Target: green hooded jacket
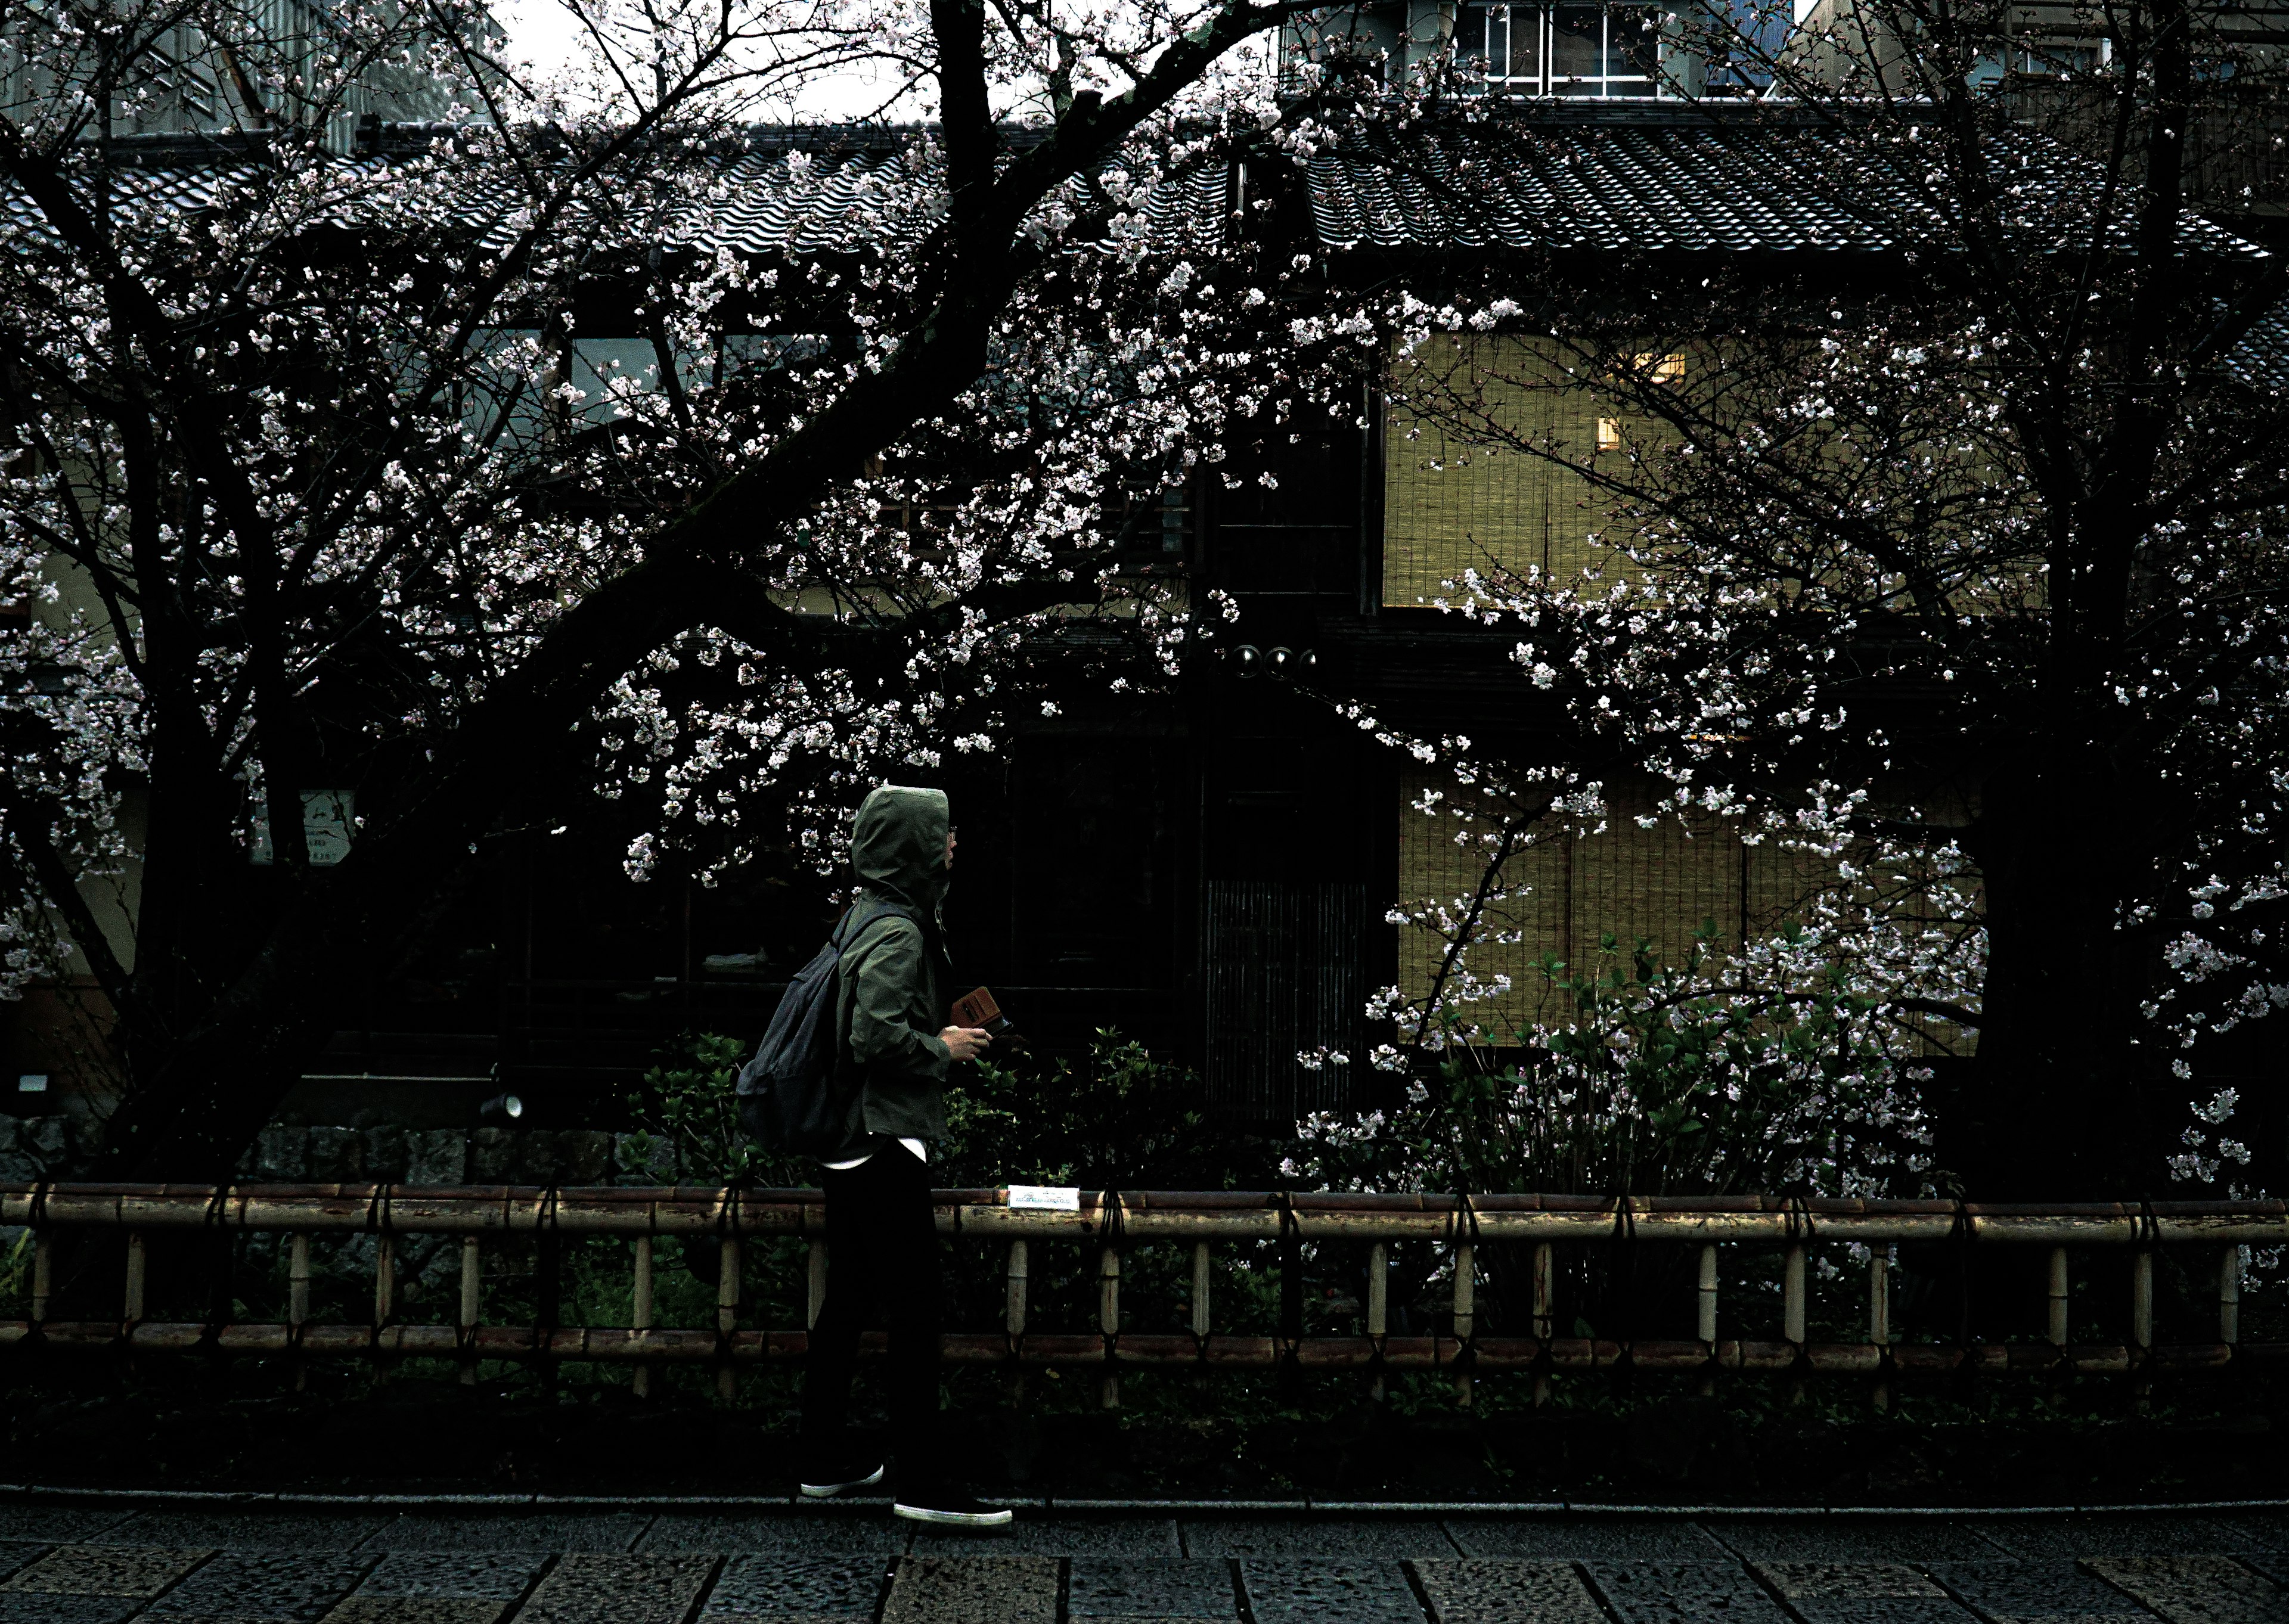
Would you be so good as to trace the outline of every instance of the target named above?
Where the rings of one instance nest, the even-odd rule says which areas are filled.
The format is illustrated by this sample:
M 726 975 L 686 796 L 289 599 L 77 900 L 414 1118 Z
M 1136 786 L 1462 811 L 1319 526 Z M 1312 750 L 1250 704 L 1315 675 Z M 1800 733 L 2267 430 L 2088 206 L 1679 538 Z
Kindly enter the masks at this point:
M 952 1058 L 939 1037 L 947 1007 L 939 912 L 949 878 L 944 856 L 951 822 L 947 797 L 939 790 L 884 785 L 870 792 L 855 817 L 851 856 L 861 893 L 852 905 L 863 909 L 871 898 L 905 905 L 916 918 L 887 916 L 872 922 L 846 945 L 839 959 L 838 1023 L 863 1079 L 863 1134 L 936 1140 L 945 1133 L 942 1090 Z M 862 1154 L 864 1143 L 854 1143 L 850 1154 Z

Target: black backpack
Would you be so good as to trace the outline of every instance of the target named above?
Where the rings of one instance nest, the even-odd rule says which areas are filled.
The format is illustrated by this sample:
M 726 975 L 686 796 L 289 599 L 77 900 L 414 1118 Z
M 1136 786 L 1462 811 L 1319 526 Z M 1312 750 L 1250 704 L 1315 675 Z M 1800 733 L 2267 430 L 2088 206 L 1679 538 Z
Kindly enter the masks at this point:
M 850 911 L 817 955 L 790 982 L 754 1056 L 742 1068 L 736 1085 L 741 1128 L 767 1150 L 824 1158 L 849 1146 L 858 1135 L 863 1080 L 847 1060 L 846 1047 L 837 1022 L 839 961 L 846 944 L 882 917 L 914 918 L 900 904 L 875 900 Z

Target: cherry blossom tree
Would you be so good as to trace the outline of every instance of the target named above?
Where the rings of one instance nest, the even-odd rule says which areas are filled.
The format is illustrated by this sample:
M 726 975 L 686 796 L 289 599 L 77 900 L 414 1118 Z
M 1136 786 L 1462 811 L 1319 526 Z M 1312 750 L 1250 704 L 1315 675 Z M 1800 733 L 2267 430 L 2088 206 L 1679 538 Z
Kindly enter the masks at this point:
M 645 800 L 651 830 L 628 855 L 639 872 L 674 848 L 705 872 L 794 827 L 825 862 L 833 808 L 863 782 L 989 742 L 1018 707 L 1049 707 L 1039 650 L 1114 684 L 1160 680 L 1194 625 L 1192 607 L 1132 537 L 1170 479 L 1224 458 L 1231 430 L 1315 409 L 1273 343 L 1277 276 L 1232 251 L 1220 163 L 1233 141 L 1291 139 L 1262 62 L 1288 0 L 1136 5 L 682 4 L 578 5 L 585 49 L 566 77 L 541 83 L 509 61 L 483 14 L 445 5 L 347 4 L 324 50 L 267 40 L 227 4 L 86 7 L 67 31 L 12 35 L 36 92 L 0 123 L 6 254 L 0 354 L 12 449 L 0 485 L 0 569 L 22 613 L 0 630 L 6 989 L 81 964 L 108 1001 L 124 1079 L 100 1165 L 119 1174 L 208 1177 L 225 1170 L 331 1026 L 347 968 L 406 951 L 493 830 L 540 818 L 576 784 Z M 251 85 L 236 127 L 160 150 L 111 138 L 138 61 L 185 28 Z M 443 85 L 454 116 L 352 157 L 327 149 L 377 63 Z M 831 97 L 873 106 L 839 147 L 771 133 Z M 346 849 L 313 851 L 303 802 L 350 789 Z M 584 320 L 647 336 L 645 354 L 582 349 Z M 738 226 L 760 195 L 794 220 L 759 248 Z
M 2234 169 L 2220 85 L 2240 61 L 2250 94 L 2269 60 L 2221 33 L 2232 20 L 2165 1 L 2084 19 L 2090 49 L 2055 73 L 2014 45 L 2004 12 L 1886 2 L 1817 16 L 1781 52 L 1731 32 L 1714 48 L 1774 82 L 1774 98 L 1711 131 L 1775 161 L 1864 255 L 1798 265 L 1645 259 L 1591 285 L 1554 260 L 1537 279 L 1466 262 L 1384 304 L 1378 322 L 1402 351 L 1390 384 L 1393 431 L 1540 463 L 1576 482 L 1593 561 L 1555 573 L 1489 554 L 1450 583 L 1442 605 L 1513 636 L 1521 697 L 1567 719 L 1567 758 L 1592 777 L 1642 770 L 1663 788 L 1661 815 L 1721 817 L 1750 841 L 1792 841 L 1824 864 L 1797 915 L 1885 1015 L 1974 1060 L 1948 1112 L 1940 1153 L 1978 1194 L 2063 1197 L 2153 1189 L 2165 1172 L 2211 1179 L 2246 1160 L 2228 1095 L 2185 1104 L 2209 1044 L 2289 1002 L 2283 820 L 2289 813 L 2289 566 L 2278 278 L 2269 256 L 2212 221 L 2219 173 L 2263 175 L 2256 157 Z M 1456 216 L 1502 206 L 1503 179 L 1547 160 L 1531 123 L 1484 119 L 1474 165 L 1440 177 Z M 1762 999 L 1786 993 L 1796 952 L 1757 947 L 1698 979 Z M 1397 1010 L 1417 1040 L 1448 1013 L 1418 998 Z M 1458 904 L 1432 921 L 1471 949 Z

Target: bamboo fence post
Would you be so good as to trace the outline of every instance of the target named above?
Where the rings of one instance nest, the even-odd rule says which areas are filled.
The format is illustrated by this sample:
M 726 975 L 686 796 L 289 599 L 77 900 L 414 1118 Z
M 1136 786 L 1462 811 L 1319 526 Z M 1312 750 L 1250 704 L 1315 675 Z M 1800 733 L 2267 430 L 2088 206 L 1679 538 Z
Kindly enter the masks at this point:
M 1458 1365 L 1455 1379 L 1457 1402 L 1461 1406 L 1469 1407 L 1472 1401 L 1472 1375 L 1468 1359 L 1462 1356 L 1474 1333 L 1474 1246 L 1468 1241 L 1458 1243 L 1456 1249 L 1453 1308 L 1454 1334 L 1458 1343 Z
M 724 1233 L 720 1246 L 717 1312 L 717 1328 L 722 1346 L 717 1373 L 716 1389 L 719 1401 L 727 1405 L 737 1399 L 738 1376 L 729 1357 L 729 1340 L 736 1328 L 740 1299 L 741 1242 L 737 1233 Z
M 634 1238 L 631 1328 L 640 1333 L 650 1330 L 654 1316 L 654 1294 L 652 1237 L 642 1233 Z M 652 1369 L 649 1361 L 638 1361 L 631 1375 L 631 1390 L 638 1399 L 650 1397 Z
M 813 1238 L 809 1242 L 807 1260 L 807 1309 L 806 1329 L 815 1329 L 825 1305 L 828 1282 L 829 1255 L 826 1241 L 822 1238 Z
M 123 1320 L 131 1326 L 140 1322 L 145 1314 L 147 1256 L 146 1242 L 140 1231 L 130 1230 L 127 1235 L 123 1307 Z
M 1212 1276 L 1209 1245 L 1205 1239 L 1194 1242 L 1192 1260 L 1191 1326 L 1195 1346 L 1200 1357 L 1194 1370 L 1194 1386 L 1204 1389 L 1208 1381 L 1205 1356 L 1210 1333 Z
M 1790 1245 L 1785 1254 L 1783 1285 L 1783 1340 L 1800 1349 L 1806 1335 L 1806 1247 L 1801 1243 Z
M 1100 1405 L 1105 1409 L 1118 1409 L 1121 1404 L 1120 1374 L 1113 1359 L 1120 1326 L 1120 1289 L 1121 1262 L 1118 1250 L 1108 1246 L 1100 1250 L 1099 1328 L 1105 1343 L 1105 1361 L 1099 1384 Z
M 1009 1406 L 1014 1412 L 1023 1402 L 1025 1381 L 1019 1350 L 1027 1323 L 1030 1260 L 1029 1244 L 1025 1238 L 1010 1240 L 1005 1268 L 1006 1295 L 1005 1333 L 1008 1349 L 1008 1372 L 1005 1385 Z
M 2057 1349 L 2067 1347 L 2070 1333 L 2070 1284 L 2068 1251 L 2064 1246 L 2054 1246 L 2049 1253 L 2047 1291 L 2047 1340 Z
M 2229 1245 L 2223 1248 L 2221 1262 L 2218 1290 L 2219 1304 L 2220 1341 L 2229 1348 L 2237 1345 L 2242 1263 L 2242 1254 L 2239 1245 Z
M 1711 1243 L 1702 1246 L 1698 1261 L 1696 1335 L 1711 1364 L 1701 1372 L 1696 1389 L 1703 1397 L 1713 1395 L 1716 1384 L 1713 1365 L 1717 1338 L 1719 1277 L 1718 1247 Z
M 310 1289 L 309 1234 L 306 1231 L 295 1231 L 289 1237 L 289 1310 L 290 1336 L 298 1346 L 293 1360 L 295 1390 L 303 1390 L 307 1383 L 307 1367 L 299 1351 L 299 1334 L 308 1318 Z
M 1890 1257 L 1888 1246 L 1879 1243 L 1870 1246 L 1869 1272 L 1870 1310 L 1870 1341 L 1880 1350 L 1886 1349 L 1891 1340 L 1889 1316 L 1889 1275 Z M 1879 1413 L 1888 1412 L 1891 1395 L 1889 1381 L 1879 1374 L 1871 1392 L 1872 1407 Z
M 378 1386 L 389 1384 L 389 1368 L 380 1353 L 380 1337 L 394 1318 L 396 1278 L 394 1234 L 385 1230 L 376 1233 L 375 1286 L 372 1325 L 374 1335 L 374 1381 Z
M 2133 1254 L 2132 1302 L 2132 1340 L 2133 1347 L 2141 1354 L 2151 1349 L 2153 1337 L 2153 1254 L 2150 1248 L 2141 1247 Z
M 1530 1274 L 1531 1312 L 1534 1335 L 1546 1350 L 1554 1333 L 1553 1301 L 1554 1251 L 1551 1242 L 1537 1242 L 1533 1249 Z M 1546 1405 L 1551 1396 L 1547 1358 L 1539 1361 L 1534 1381 L 1533 1402 L 1537 1406 Z
M 1387 1332 L 1388 1303 L 1389 1246 L 1387 1242 L 1375 1241 L 1368 1248 L 1366 1299 L 1366 1330 L 1380 1355 Z M 1370 1385 L 1371 1397 L 1379 1402 L 1385 1398 L 1385 1380 L 1378 1367 Z
M 464 1348 L 459 1379 L 462 1385 L 474 1387 L 477 1381 L 477 1362 L 474 1342 L 481 1310 L 481 1255 L 479 1237 L 468 1233 L 461 1238 L 459 1313 L 456 1319 L 459 1340 Z
M 48 1317 L 52 1291 L 53 1254 L 52 1233 L 44 1229 L 36 1234 L 33 1264 L 30 1317 L 34 1324 L 44 1324 Z

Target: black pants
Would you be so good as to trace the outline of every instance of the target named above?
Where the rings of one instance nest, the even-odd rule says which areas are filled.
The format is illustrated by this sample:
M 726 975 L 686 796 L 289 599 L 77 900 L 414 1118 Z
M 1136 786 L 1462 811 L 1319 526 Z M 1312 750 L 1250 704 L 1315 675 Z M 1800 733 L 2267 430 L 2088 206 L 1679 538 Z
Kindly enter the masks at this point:
M 883 1309 L 889 1333 L 887 1381 L 892 1447 L 908 1480 L 937 1472 L 940 1270 L 928 1165 L 892 1138 L 877 1135 L 872 1158 L 854 1170 L 822 1170 L 829 1265 L 827 1289 L 818 1321 L 810 1333 L 802 1398 L 802 1433 L 813 1451 L 840 1452 L 847 1442 L 850 1394 L 859 1339 L 877 1303 Z

